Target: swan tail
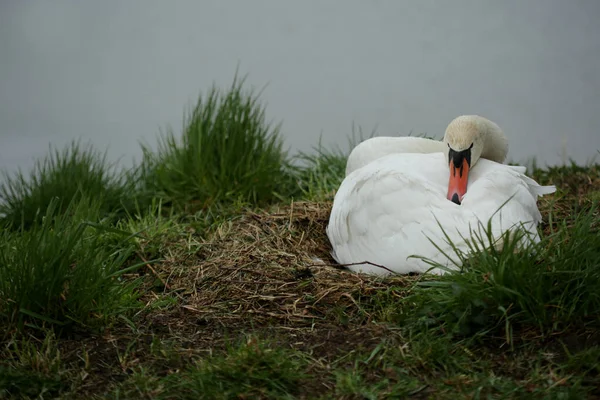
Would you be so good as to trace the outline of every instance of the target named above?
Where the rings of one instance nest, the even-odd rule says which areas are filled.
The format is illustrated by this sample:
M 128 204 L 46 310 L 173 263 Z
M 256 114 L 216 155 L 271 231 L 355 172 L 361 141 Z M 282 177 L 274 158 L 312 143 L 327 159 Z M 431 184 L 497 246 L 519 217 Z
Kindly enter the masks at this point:
M 542 186 L 538 185 L 538 186 L 533 188 L 534 193 L 538 196 L 541 196 L 554 193 L 556 191 L 556 187 L 554 185 Z
M 549 185 L 543 186 L 539 184 L 534 180 L 524 175 L 523 178 L 527 184 L 531 193 L 537 197 L 540 197 L 545 195 L 554 193 L 556 190 L 556 185 Z

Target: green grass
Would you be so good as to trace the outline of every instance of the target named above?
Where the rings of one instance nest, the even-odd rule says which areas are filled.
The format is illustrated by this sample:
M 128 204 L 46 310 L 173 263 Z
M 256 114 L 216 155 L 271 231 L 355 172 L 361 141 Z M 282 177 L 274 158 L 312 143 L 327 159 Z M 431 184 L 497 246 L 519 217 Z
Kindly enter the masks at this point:
M 170 130 L 160 137 L 156 153 L 145 145 L 142 179 L 144 191 L 186 210 L 196 211 L 207 208 L 217 203 L 232 203 L 240 200 L 257 204 L 264 204 L 275 201 L 290 190 L 290 177 L 286 170 L 287 156 L 284 151 L 279 125 L 273 125 L 266 120 L 265 111 L 258 98 L 252 91 L 243 88 L 244 80 L 236 78 L 228 91 L 224 92 L 213 86 L 206 95 L 200 95 L 195 107 L 184 116 L 182 131 L 180 137 Z
M 459 253 L 460 262 L 463 266 L 460 272 L 447 275 L 439 279 L 420 282 L 410 296 L 404 300 L 413 304 L 409 312 L 409 319 L 417 319 L 428 327 L 437 326 L 457 335 L 474 337 L 502 333 L 507 343 L 513 343 L 516 330 L 534 329 L 536 335 L 548 336 L 575 329 L 600 328 L 596 314 L 600 307 L 600 238 L 598 234 L 598 211 L 595 207 L 590 210 L 567 218 L 557 223 L 539 244 L 533 244 L 520 253 L 516 250 L 523 233 L 505 237 L 505 246 L 500 250 L 489 248 L 490 237 L 474 239 L 468 254 Z
M 133 282 L 121 282 L 119 276 L 126 271 L 127 261 L 133 250 L 124 235 L 87 219 L 95 215 L 97 220 L 100 213 L 100 204 L 83 198 L 72 202 L 61 210 L 59 200 L 51 201 L 42 218 L 27 229 L 23 228 L 18 231 L 3 230 L 0 234 L 3 238 L 0 242 L 0 319 L 2 323 L 21 327 L 25 325 L 39 327 L 50 325 L 65 328 L 75 325 L 89 325 L 95 322 L 106 322 L 109 316 L 117 315 L 136 305 Z M 121 237 L 113 245 L 115 234 Z
M 356 354 L 345 368 L 338 366 L 335 370 L 335 390 L 332 394 L 334 398 L 363 398 L 367 399 L 390 398 L 434 398 L 438 399 L 481 398 L 585 398 L 586 390 L 582 388 L 581 380 L 571 377 L 568 372 L 555 370 L 556 365 L 548 365 L 541 355 L 533 353 L 513 355 L 508 365 L 496 365 L 494 359 L 485 353 L 472 352 L 468 349 L 457 345 L 443 337 L 426 335 L 412 338 L 400 348 L 389 342 L 383 342 L 370 352 Z M 508 370 L 518 365 L 518 369 Z
M 301 197 L 308 200 L 315 201 L 332 200 L 335 192 L 342 181 L 345 174 L 346 161 L 348 154 L 338 149 L 333 151 L 323 147 L 320 143 L 319 146 L 314 148 L 312 153 L 301 152 L 295 157 L 299 165 L 294 168 L 294 175 L 299 187 Z
M 46 158 L 37 161 L 29 175 L 19 171 L 13 174 L 4 173 L 3 180 L 0 184 L 0 222 L 5 226 L 11 226 L 15 229 L 28 228 L 38 221 L 52 202 L 58 200 L 57 209 L 63 213 L 69 204 L 84 197 L 97 199 L 100 214 L 107 215 L 120 212 L 126 203 L 131 203 L 129 180 L 126 174 L 118 174 L 113 167 L 106 162 L 106 156 L 89 145 L 83 147 L 78 141 L 74 141 L 67 147 L 61 151 L 51 148 Z
M 25 398 L 53 398 L 59 396 L 61 392 L 67 391 L 70 385 L 67 375 L 63 367 L 60 352 L 56 345 L 56 337 L 50 332 L 43 340 L 19 340 L 13 336 L 1 355 L 4 363 L 0 362 L 0 398 L 20 397 Z
M 181 236 L 181 225 L 176 214 L 171 210 L 169 211 L 163 210 L 162 199 L 152 199 L 151 203 L 146 208 L 138 207 L 133 211 L 127 213 L 126 217 L 119 220 L 116 224 L 116 228 L 124 232 L 128 232 L 131 237 L 131 242 L 135 244 L 135 248 L 139 255 L 143 255 L 146 260 L 152 260 L 159 257 L 165 252 L 164 244 L 167 244 Z
M 144 147 L 144 161 L 129 172 L 116 173 L 101 154 L 76 142 L 38 162 L 31 174 L 5 175 L 0 187 L 0 398 L 116 398 L 120 399 L 253 398 L 436 398 L 516 398 L 573 399 L 598 397 L 600 384 L 600 232 L 598 208 L 600 197 L 600 165 L 569 165 L 528 170 L 539 183 L 557 185 L 557 194 L 539 201 L 542 213 L 541 242 L 519 253 L 514 252 L 519 236 L 506 236 L 503 249 L 485 249 L 488 238 L 473 241 L 470 254 L 461 254 L 462 271 L 441 276 L 375 278 L 355 275 L 332 267 L 325 231 L 331 200 L 344 175 L 347 152 L 318 147 L 290 158 L 283 149 L 279 125 L 267 124 L 260 100 L 237 79 L 226 91 L 211 88 L 185 117 L 180 136 L 171 131 L 160 137 L 157 152 Z
M 250 338 L 246 343 L 229 346 L 224 354 L 207 356 L 177 374 L 170 375 L 159 381 L 163 392 L 154 398 L 177 399 L 221 399 L 244 398 L 271 398 L 275 399 L 290 398 L 293 394 L 298 392 L 300 381 L 304 378 L 306 365 L 297 353 Z

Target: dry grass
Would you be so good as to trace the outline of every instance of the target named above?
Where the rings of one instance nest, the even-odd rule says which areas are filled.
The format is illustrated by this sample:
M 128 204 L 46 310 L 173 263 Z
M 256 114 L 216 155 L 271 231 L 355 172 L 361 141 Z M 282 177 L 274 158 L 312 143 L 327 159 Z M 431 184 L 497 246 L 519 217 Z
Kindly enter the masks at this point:
M 168 289 L 179 297 L 179 307 L 152 313 L 152 318 L 167 326 L 170 331 L 185 331 L 200 325 L 207 329 L 240 331 L 266 328 L 293 336 L 306 338 L 312 336 L 322 341 L 345 324 L 360 325 L 362 330 L 373 319 L 365 305 L 365 299 L 371 298 L 376 292 L 394 288 L 408 287 L 416 277 L 401 277 L 383 280 L 351 273 L 335 264 L 329 253 L 329 245 L 324 231 L 331 207 L 330 203 L 301 202 L 260 212 L 249 211 L 237 220 L 228 222 L 218 227 L 207 240 L 186 242 L 178 247 L 197 248 L 182 265 L 181 255 L 173 254 L 162 263 L 153 268 Z M 149 294 L 145 297 L 150 304 L 155 294 Z
M 558 192 L 550 196 L 545 196 L 539 200 L 539 208 L 545 216 L 551 211 L 560 216 L 571 214 L 574 208 L 589 208 L 592 204 L 600 199 L 600 163 L 586 167 L 576 166 L 578 165 L 568 166 L 552 167 L 544 170 L 538 169 L 533 172 L 532 177 L 543 185 L 551 184 L 556 185 Z

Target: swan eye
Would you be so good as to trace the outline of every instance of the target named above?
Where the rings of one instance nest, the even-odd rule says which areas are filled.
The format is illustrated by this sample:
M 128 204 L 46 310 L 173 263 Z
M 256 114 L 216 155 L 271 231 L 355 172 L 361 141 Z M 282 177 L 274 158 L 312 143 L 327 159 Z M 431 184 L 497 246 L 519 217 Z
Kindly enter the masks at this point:
M 473 144 L 475 143 L 472 143 L 469 148 L 470 149 L 474 148 L 473 147 Z

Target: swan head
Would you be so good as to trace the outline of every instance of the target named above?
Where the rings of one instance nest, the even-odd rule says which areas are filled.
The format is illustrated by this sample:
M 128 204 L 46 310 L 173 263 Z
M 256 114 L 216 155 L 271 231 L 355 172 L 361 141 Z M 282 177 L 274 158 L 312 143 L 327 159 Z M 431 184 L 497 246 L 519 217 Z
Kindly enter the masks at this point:
M 482 117 L 474 115 L 465 115 L 456 118 L 447 126 L 443 140 L 447 145 L 446 158 L 450 171 L 450 175 L 447 198 L 455 203 L 460 204 L 467 190 L 469 172 L 476 164 L 481 157 L 501 163 L 505 160 L 508 150 L 508 142 L 504 134 L 496 124 Z

